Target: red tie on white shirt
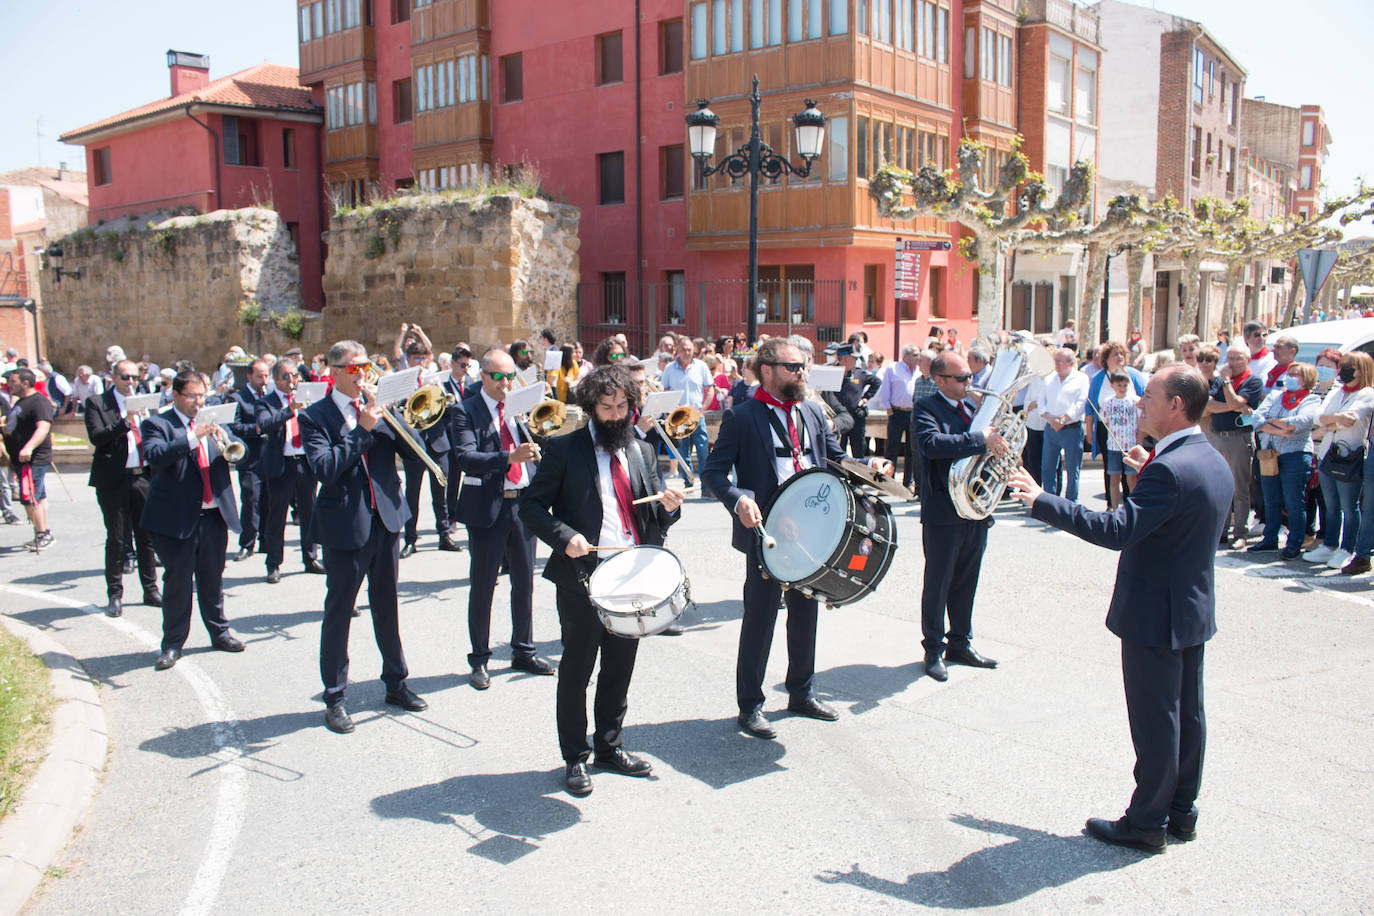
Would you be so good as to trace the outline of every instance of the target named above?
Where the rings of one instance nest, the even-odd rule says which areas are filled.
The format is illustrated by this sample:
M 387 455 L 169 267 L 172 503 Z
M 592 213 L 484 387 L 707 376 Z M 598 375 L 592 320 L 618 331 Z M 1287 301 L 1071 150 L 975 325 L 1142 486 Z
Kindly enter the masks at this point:
M 369 496 L 369 507 L 375 509 L 376 507 L 376 500 L 366 454 L 362 453 L 360 457 L 368 484 Z M 355 413 L 355 421 L 359 420 L 362 407 L 362 399 L 356 399 L 352 403 Z
M 503 451 L 510 452 L 516 448 L 513 436 L 504 420 L 504 403 L 499 401 L 497 405 L 500 442 Z M 517 463 L 509 465 L 505 476 L 508 481 L 518 485 L 521 479 L 522 471 L 521 465 Z
M 298 419 L 294 416 L 288 418 L 286 427 L 292 446 L 298 448 L 302 447 L 302 442 Z
M 199 439 L 197 443 L 197 462 L 202 482 L 202 506 L 214 503 L 214 496 L 210 479 L 207 447 L 204 439 Z
M 634 511 L 632 489 L 626 472 L 616 453 L 610 453 L 610 469 L 618 510 L 623 532 L 636 544 L 640 544 L 640 539 Z

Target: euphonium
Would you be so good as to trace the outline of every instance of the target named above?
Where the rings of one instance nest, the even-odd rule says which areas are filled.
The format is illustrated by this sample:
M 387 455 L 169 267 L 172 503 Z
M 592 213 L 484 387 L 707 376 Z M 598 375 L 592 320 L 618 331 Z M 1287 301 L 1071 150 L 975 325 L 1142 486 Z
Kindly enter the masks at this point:
M 441 386 L 432 384 L 420 388 L 406 400 L 402 412 L 406 423 L 418 430 L 424 430 L 438 422 L 443 416 L 446 410 L 456 402 L 455 396 L 443 390 Z
M 545 399 L 530 412 L 529 419 L 530 431 L 535 435 L 542 437 L 550 437 L 556 435 L 566 422 L 567 418 L 567 405 L 560 401 L 553 399 Z
M 664 427 L 670 439 L 681 439 L 689 437 L 695 432 L 702 419 L 700 411 L 694 407 L 684 405 L 676 408 L 669 413 L 664 423 Z
M 984 520 L 995 510 L 1005 491 L 1010 473 L 1021 465 L 1021 453 L 1027 438 L 1025 415 L 1015 411 L 1012 405 L 1013 395 L 1035 377 L 1053 369 L 1052 358 L 1046 350 L 1023 336 L 1016 336 L 1008 345 L 999 349 L 985 389 L 968 389 L 983 395 L 984 399 L 970 424 L 969 432 L 998 432 L 1006 441 L 1010 451 L 1000 459 L 987 452 L 958 460 L 950 468 L 948 486 L 953 505 L 960 516 L 970 520 Z

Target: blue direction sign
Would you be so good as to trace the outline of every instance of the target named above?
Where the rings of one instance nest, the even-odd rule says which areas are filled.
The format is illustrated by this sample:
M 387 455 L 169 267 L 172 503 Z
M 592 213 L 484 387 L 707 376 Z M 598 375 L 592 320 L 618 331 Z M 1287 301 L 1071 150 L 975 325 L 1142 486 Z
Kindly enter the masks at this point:
M 1304 322 L 1310 322 L 1312 306 L 1335 265 L 1340 253 L 1333 249 L 1301 249 L 1298 253 L 1298 263 L 1302 276 L 1305 289 L 1305 299 L 1303 315 Z

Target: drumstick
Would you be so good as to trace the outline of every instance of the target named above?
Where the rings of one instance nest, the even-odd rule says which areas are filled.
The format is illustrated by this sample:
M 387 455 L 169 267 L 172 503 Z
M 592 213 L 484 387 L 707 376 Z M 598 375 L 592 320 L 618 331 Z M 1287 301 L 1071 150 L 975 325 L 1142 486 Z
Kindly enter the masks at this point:
M 761 538 L 764 548 L 770 550 L 776 548 L 777 542 L 772 536 L 768 534 L 763 525 L 761 520 L 754 530 Z
M 588 547 L 588 551 L 600 551 L 604 552 L 619 551 L 634 549 L 635 545 L 617 546 L 598 546 L 592 545 Z
M 631 505 L 639 505 L 662 500 L 666 494 L 660 492 L 648 496 L 633 500 Z M 699 486 L 694 485 L 686 488 L 680 492 L 684 494 L 694 493 L 699 491 Z

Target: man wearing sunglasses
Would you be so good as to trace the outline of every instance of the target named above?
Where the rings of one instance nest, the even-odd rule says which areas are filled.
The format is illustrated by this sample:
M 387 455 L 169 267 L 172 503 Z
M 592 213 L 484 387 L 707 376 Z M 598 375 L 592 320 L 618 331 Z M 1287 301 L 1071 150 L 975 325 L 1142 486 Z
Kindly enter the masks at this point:
M 450 521 L 446 489 L 413 450 L 406 448 L 401 455 L 405 478 L 405 496 L 411 517 L 406 524 L 400 557 L 404 559 L 414 554 L 417 548 L 420 493 L 424 482 L 428 479 L 430 489 L 431 503 L 441 550 L 453 551 L 459 548 L 450 535 Z M 449 432 L 452 424 L 445 419 L 417 432 L 417 438 L 423 443 L 428 456 L 447 478 L 450 471 L 451 438 Z M 407 346 L 405 356 L 405 368 L 420 368 L 423 373 L 433 361 L 431 347 L 419 340 L 413 340 Z
M 122 615 L 124 557 L 129 528 L 133 529 L 138 572 L 145 605 L 162 607 L 162 599 L 157 583 L 154 556 L 149 535 L 139 524 L 148 495 L 149 471 L 142 453 L 142 442 L 139 424 L 147 412 L 128 412 L 126 400 L 134 395 L 140 376 L 136 363 L 124 359 L 113 367 L 111 387 L 102 394 L 88 398 L 85 403 L 85 422 L 89 439 L 94 448 L 88 484 L 95 489 L 107 533 L 105 548 L 105 574 L 108 602 L 105 613 L 114 618 Z
M 495 346 L 480 357 L 481 386 L 456 407 L 453 464 L 466 475 L 458 501 L 456 518 L 467 527 L 470 562 L 468 617 L 471 651 L 467 658 L 471 669 L 469 684 L 477 691 L 490 687 L 489 664 L 492 602 L 503 562 L 510 574 L 511 638 L 512 667 L 535 675 L 554 675 L 555 667 L 535 654 L 532 626 L 532 603 L 535 536 L 526 529 L 517 512 L 517 502 L 534 476 L 541 449 L 526 439 L 515 417 L 505 411 L 506 396 L 515 383 L 516 363 L 510 354 Z
M 313 538 L 323 549 L 326 584 L 320 655 L 326 728 L 338 734 L 352 733 L 354 726 L 344 705 L 349 669 L 348 638 L 357 595 L 366 576 L 375 640 L 381 652 L 385 702 L 409 711 L 423 711 L 428 705 L 405 684 L 408 672 L 399 631 L 397 597 L 400 534 L 409 515 L 395 464 L 398 445 L 395 432 L 383 419 L 384 410 L 361 385 L 368 360 L 366 349 L 357 341 L 343 340 L 332 346 L 327 357 L 333 384 L 332 392 L 297 415 L 307 463 L 320 486 L 315 502 Z
M 951 464 L 962 458 L 987 453 L 999 457 L 1007 455 L 1010 446 L 997 431 L 969 432 L 974 410 L 965 402 L 972 373 L 962 356 L 947 350 L 939 354 L 930 365 L 937 392 L 914 403 L 912 424 L 921 471 L 921 507 L 922 543 L 925 560 L 921 604 L 924 659 L 927 675 L 940 682 L 948 680 L 946 662 L 993 669 L 998 663 L 978 653 L 972 646 L 971 616 L 991 519 L 967 520 L 957 513 L 948 490 Z

